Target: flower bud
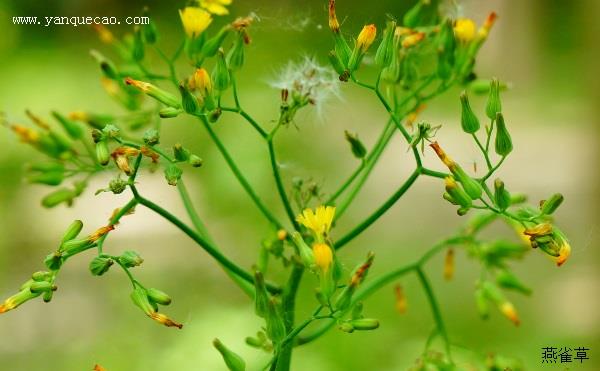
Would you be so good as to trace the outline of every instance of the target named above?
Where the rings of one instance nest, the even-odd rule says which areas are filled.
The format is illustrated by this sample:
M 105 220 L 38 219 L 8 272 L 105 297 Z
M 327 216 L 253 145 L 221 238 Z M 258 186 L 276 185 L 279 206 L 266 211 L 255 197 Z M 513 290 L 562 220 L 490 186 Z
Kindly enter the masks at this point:
M 269 298 L 266 288 L 263 275 L 260 271 L 256 271 L 254 276 L 255 296 L 255 312 L 259 317 L 266 318 L 268 314 Z
M 480 126 L 479 120 L 471 108 L 468 97 L 465 91 L 463 91 L 460 96 L 462 110 L 461 111 L 461 125 L 464 132 L 471 134 L 476 132 L 479 130 Z
M 161 313 L 157 312 L 153 305 L 150 301 L 147 294 L 146 290 L 142 287 L 136 284 L 135 288 L 131 295 L 131 298 L 135 305 L 139 308 L 149 317 L 155 321 L 164 325 L 168 327 L 176 327 L 180 329 L 184 326 L 172 320 L 165 315 Z
M 100 276 L 107 272 L 109 269 L 114 263 L 112 259 L 104 257 L 96 257 L 90 262 L 89 267 L 89 269 L 93 276 Z
M 61 125 L 71 138 L 76 140 L 82 138 L 83 134 L 83 130 L 82 129 L 77 122 L 75 122 L 55 111 L 52 111 L 52 115 Z
M 490 89 L 486 106 L 486 114 L 491 120 L 495 120 L 497 118 L 496 115 L 502 111 L 501 104 L 500 95 L 499 90 L 500 92 L 500 84 L 498 79 L 494 78 L 490 84 Z
M 354 156 L 359 159 L 363 159 L 366 155 L 367 151 L 363 144 L 359 139 L 357 134 L 350 133 L 350 132 L 346 130 L 345 133 L 345 137 L 348 142 L 349 142 L 351 150 Z
M 162 291 L 154 288 L 148 288 L 146 291 L 148 297 L 150 301 L 160 305 L 165 305 L 163 306 L 169 305 L 172 301 L 172 300 L 169 295 Z
M 158 34 L 155 22 L 149 17 L 149 13 L 148 8 L 144 8 L 143 12 L 144 16 L 147 16 L 149 20 L 148 24 L 143 25 L 141 29 L 144 41 L 149 44 L 155 44 L 157 40 L 158 36 Z
M 181 162 L 188 161 L 190 157 L 190 152 L 179 143 L 178 143 L 173 146 L 173 153 L 176 160 Z
M 51 301 L 53 296 L 54 291 L 50 290 L 52 291 L 47 291 L 43 293 L 42 297 L 44 302 L 47 303 Z
M 300 233 L 298 232 L 292 232 L 292 239 L 298 249 L 301 260 L 305 267 L 310 269 L 314 266 L 315 262 L 315 258 L 313 252 L 310 248 L 304 241 Z
M 38 282 L 34 282 L 29 286 L 29 290 L 33 293 L 41 293 L 49 291 L 54 291 L 56 290 L 56 286 L 52 285 L 50 282 L 46 281 L 40 281 Z
M 63 261 L 62 253 L 58 252 L 53 252 L 46 256 L 44 262 L 46 266 L 49 270 L 54 271 L 59 270 L 62 265 Z
M 218 339 L 214 339 L 213 344 L 216 349 L 220 352 L 226 365 L 230 371 L 245 371 L 246 367 L 245 361 L 238 355 L 229 349 Z
M 349 322 L 351 321 L 345 321 L 338 324 L 338 329 L 342 331 L 347 333 L 351 333 L 354 332 L 354 326 Z
M 454 274 L 455 268 L 455 264 L 454 251 L 452 248 L 448 248 L 450 249 L 447 249 L 444 261 L 444 265 L 443 274 L 445 279 L 447 280 L 451 280 Z
M 110 152 L 106 140 L 102 140 L 96 143 L 96 157 L 98 161 L 101 165 L 105 166 L 109 163 L 110 159 Z
M 232 71 L 239 70 L 243 66 L 244 62 L 244 35 L 240 32 L 237 37 L 235 41 L 233 46 L 228 53 L 227 58 L 227 64 Z
M 382 68 L 387 66 L 391 63 L 393 53 L 398 52 L 394 48 L 394 32 L 397 24 L 393 21 L 390 22 L 388 22 L 387 26 L 384 32 L 383 38 L 378 48 L 375 56 L 375 60 L 376 64 Z
M 399 284 L 397 284 L 394 289 L 395 293 L 395 307 L 397 311 L 401 314 L 402 314 L 406 313 L 407 309 L 407 300 L 403 287 Z
M 28 175 L 27 180 L 31 183 L 44 184 L 53 186 L 60 185 L 64 178 L 64 174 L 61 170 L 60 172 L 53 171 L 51 172 L 45 172 L 37 174 Z
M 199 103 L 197 97 L 192 94 L 183 84 L 179 84 L 179 88 L 182 99 L 182 105 L 185 112 L 190 114 L 194 114 L 198 111 L 199 107 Z
M 90 54 L 96 61 L 99 65 L 104 75 L 111 80 L 115 80 L 119 78 L 119 74 L 113 62 L 96 50 L 90 50 Z
M 136 88 L 142 92 L 164 104 L 170 107 L 177 108 L 181 108 L 181 104 L 179 99 L 172 94 L 152 84 L 141 81 L 135 80 L 129 77 L 125 79 L 125 83 Z
M 32 280 L 40 282 L 43 281 L 48 281 L 51 277 L 51 273 L 46 271 L 37 271 L 32 274 Z
M 166 179 L 168 184 L 172 186 L 176 186 L 178 182 L 182 175 L 183 171 L 177 165 L 173 164 L 169 164 L 166 168 L 164 172 L 165 178 Z
M 374 24 L 365 25 L 359 34 L 357 38 L 356 43 L 349 60 L 348 65 L 348 69 L 352 72 L 358 68 L 363 57 L 373 42 L 376 36 L 376 28 Z
M 4 313 L 16 308 L 27 301 L 32 299 L 40 295 L 40 293 L 33 293 L 27 288 L 22 290 L 16 294 L 6 299 L 0 306 L 0 314 Z
M 51 208 L 56 206 L 64 202 L 71 206 L 73 199 L 77 196 L 73 190 L 65 188 L 63 188 L 50 193 L 44 197 L 41 201 L 42 206 L 47 208 Z
M 165 107 L 159 111 L 159 117 L 164 118 L 172 118 L 176 117 L 183 112 L 184 112 L 182 108 Z
M 526 286 L 511 272 L 505 269 L 501 269 L 496 275 L 496 283 L 501 287 L 507 289 L 512 289 L 520 292 L 526 295 L 531 295 L 532 290 Z
M 230 84 L 230 75 L 229 70 L 227 66 L 223 50 L 221 48 L 218 53 L 217 59 L 215 67 L 213 71 L 212 77 L 214 84 L 215 89 L 222 92 L 228 88 Z
M 363 318 L 359 319 L 355 319 L 350 321 L 350 323 L 356 331 L 357 330 L 374 330 L 378 328 L 379 328 L 380 322 L 376 319 L 366 318 Z
M 191 154 L 188 160 L 188 163 L 193 167 L 197 168 L 202 166 L 203 164 L 203 160 L 199 156 L 192 154 Z
M 470 208 L 472 204 L 472 200 L 470 196 L 461 188 L 452 176 L 445 177 L 445 187 L 446 191 L 452 199 L 459 205 L 464 208 Z
M 143 138 L 143 142 L 148 145 L 151 146 L 159 144 L 160 140 L 160 136 L 159 132 L 155 129 L 149 129 L 144 132 Z
M 62 244 L 73 239 L 77 237 L 81 231 L 83 227 L 83 223 L 79 220 L 74 220 L 69 226 L 65 232 L 61 241 L 61 245 Z
M 222 45 L 225 39 L 228 35 L 231 30 L 230 25 L 226 25 L 214 36 L 206 41 L 201 50 L 201 54 L 207 57 L 212 57 L 218 52 Z
M 502 211 L 506 210 L 511 204 L 511 196 L 509 192 L 505 188 L 504 183 L 500 179 L 496 179 L 494 183 L 494 191 L 495 189 L 494 196 L 495 202 L 499 209 Z
M 487 298 L 483 289 L 478 287 L 475 291 L 475 297 L 477 309 L 481 318 L 486 320 L 489 316 L 489 303 Z
M 271 298 L 268 302 L 267 310 L 266 323 L 266 329 L 270 339 L 275 343 L 279 343 L 285 337 L 286 333 L 285 324 L 279 309 L 279 305 L 275 298 Z
M 332 50 L 328 53 L 328 57 L 331 65 L 336 72 L 339 76 L 339 80 L 345 82 L 347 82 L 349 78 L 349 73 L 345 68 L 337 54 L 334 50 Z
M 554 213 L 559 206 L 561 205 L 564 200 L 564 196 L 559 193 L 555 193 L 557 194 L 552 195 L 549 199 L 542 202 L 541 207 L 540 209 L 542 214 L 546 215 L 550 215 Z
M 119 256 L 119 262 L 128 268 L 132 268 L 138 266 L 142 264 L 144 260 L 143 259 L 137 252 L 130 250 L 128 250 L 124 252 Z
M 508 155 L 512 151 L 513 147 L 512 140 L 510 135 L 506 127 L 503 115 L 499 112 L 496 116 L 496 122 L 497 126 L 495 142 L 495 150 L 497 154 L 503 157 Z
M 138 26 L 134 29 L 133 42 L 131 52 L 132 59 L 137 62 L 141 61 L 144 57 L 145 53 L 144 48 L 144 42 L 141 30 Z

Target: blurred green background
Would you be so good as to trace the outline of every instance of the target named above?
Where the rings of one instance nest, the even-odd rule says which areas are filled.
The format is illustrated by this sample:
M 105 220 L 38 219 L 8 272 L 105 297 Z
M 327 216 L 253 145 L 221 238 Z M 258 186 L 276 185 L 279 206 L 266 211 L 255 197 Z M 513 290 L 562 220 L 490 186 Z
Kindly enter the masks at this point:
M 600 319 L 598 229 L 598 154 L 599 80 L 597 72 L 600 3 L 596 1 L 458 1 L 456 13 L 481 22 L 492 9 L 501 16 L 481 54 L 476 71 L 483 77 L 496 76 L 511 83 L 512 89 L 503 95 L 503 106 L 516 148 L 499 174 L 511 190 L 527 192 L 536 201 L 560 190 L 567 198 L 557 215 L 560 226 L 569 234 L 573 251 L 570 261 L 559 269 L 536 251 L 513 268 L 535 291 L 530 298 L 511 295 L 523 322 L 517 329 L 495 311 L 488 322 L 478 319 L 473 298 L 473 285 L 480 268 L 459 252 L 455 280 L 443 281 L 441 256 L 427 266 L 453 341 L 480 354 L 495 352 L 521 359 L 529 370 L 563 370 L 563 365 L 541 365 L 541 347 L 590 347 L 590 360 L 569 367 L 573 370 L 600 370 Z M 116 270 L 100 278 L 90 276 L 87 266 L 92 253 L 76 257 L 61 271 L 59 289 L 50 305 L 38 299 L 0 317 L 0 370 L 89 370 L 98 362 L 110 370 L 221 370 L 225 367 L 210 342 L 216 336 L 245 357 L 254 370 L 268 358 L 243 344 L 243 337 L 253 335 L 262 324 L 253 314 L 252 306 L 205 253 L 167 222 L 141 207 L 107 239 L 106 250 L 116 253 L 130 248 L 141 252 L 146 262 L 135 270 L 140 281 L 171 293 L 175 303 L 165 311 L 186 325 L 181 332 L 151 323 L 130 301 L 127 278 Z M 99 83 L 100 72 L 88 53 L 90 48 L 106 49 L 88 26 L 13 26 L 11 16 L 86 15 L 133 16 L 148 4 L 161 33 L 160 47 L 171 54 L 182 34 L 177 10 L 184 2 L 96 0 L 91 2 L 10 0 L 0 2 L 0 108 L 11 120 L 24 121 L 26 108 L 45 116 L 53 109 L 115 112 L 120 109 L 104 93 Z M 37 269 L 73 219 L 82 219 L 89 229 L 102 225 L 115 207 L 122 205 L 129 195 L 90 194 L 108 183 L 110 173 L 94 179 L 86 194 L 71 208 L 41 209 L 39 201 L 49 188 L 22 182 L 24 164 L 40 158 L 30 148 L 18 143 L 8 130 L 0 130 L 0 294 L 8 296 Z M 252 42 L 239 83 L 243 106 L 265 124 L 277 117 L 279 92 L 267 85 L 288 61 L 314 54 L 322 62 L 331 45 L 326 16 L 326 1 L 235 1 L 229 18 L 255 12 L 261 20 L 251 27 Z M 411 276 L 402 280 L 410 302 L 407 314 L 396 313 L 392 286 L 381 291 L 365 304 L 366 313 L 382 321 L 378 331 L 348 334 L 333 330 L 320 340 L 297 349 L 292 364 L 299 370 L 403 370 L 412 364 L 421 351 L 433 322 L 419 283 Z M 332 101 L 320 115 L 305 113 L 278 139 L 279 157 L 287 184 L 294 176 L 311 177 L 329 193 L 357 165 L 343 138 L 344 128 L 356 132 L 370 146 L 385 123 L 385 115 L 375 98 L 354 87 L 343 87 L 342 99 Z M 268 227 L 241 188 L 200 126 L 190 118 L 164 122 L 163 145 L 181 142 L 204 157 L 205 168 L 186 172 L 187 182 L 197 206 L 220 246 L 243 266 L 250 267 Z M 413 260 L 432 244 L 450 234 L 464 222 L 442 198 L 440 181 L 422 178 L 392 210 L 341 252 L 341 258 L 350 268 L 371 249 L 378 253 L 371 277 Z M 368 183 L 333 234 L 340 237 L 393 192 L 414 165 L 404 143 L 395 139 Z M 271 205 L 279 205 L 269 168 L 266 149 L 246 122 L 227 114 L 216 128 L 262 197 Z M 462 163 L 481 162 L 473 145 L 459 130 L 458 90 L 453 90 L 431 103 L 422 118 L 444 126 L 437 135 L 446 150 Z M 381 28 L 388 15 L 399 19 L 413 1 L 371 1 L 339 0 L 338 15 L 345 31 L 358 32 L 363 23 L 375 23 Z M 187 220 L 176 191 L 165 184 L 161 173 L 143 173 L 139 179 L 141 192 Z M 310 277 L 301 289 L 299 318 L 308 314 L 315 304 L 312 292 L 315 283 Z M 160 61 L 149 51 L 150 67 L 161 69 Z M 178 65 L 181 77 L 191 72 L 190 65 Z M 426 162 L 437 169 L 438 161 L 427 153 Z M 472 104 L 482 113 L 484 99 L 476 99 Z M 497 233 L 510 236 L 510 230 L 498 228 Z M 123 27 L 113 29 L 117 34 L 130 31 Z

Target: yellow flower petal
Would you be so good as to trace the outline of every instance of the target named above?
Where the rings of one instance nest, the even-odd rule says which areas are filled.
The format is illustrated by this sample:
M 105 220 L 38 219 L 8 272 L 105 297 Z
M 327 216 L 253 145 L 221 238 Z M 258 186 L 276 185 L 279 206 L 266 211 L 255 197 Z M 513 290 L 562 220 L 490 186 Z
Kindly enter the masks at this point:
M 216 15 L 225 15 L 229 13 L 229 12 L 225 5 L 230 5 L 232 1 L 230 0 L 200 0 L 199 2 L 200 6 L 209 12 Z
M 187 7 L 182 10 L 179 10 L 180 16 L 184 29 L 186 33 L 189 37 L 196 37 L 202 33 L 212 22 L 212 17 L 210 13 L 203 9 L 198 7 Z

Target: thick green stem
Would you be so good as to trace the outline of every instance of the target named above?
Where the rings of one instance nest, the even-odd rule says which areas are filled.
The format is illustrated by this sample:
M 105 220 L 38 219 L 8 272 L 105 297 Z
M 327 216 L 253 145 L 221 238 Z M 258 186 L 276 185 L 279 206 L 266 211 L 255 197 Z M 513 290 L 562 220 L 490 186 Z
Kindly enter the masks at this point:
M 286 327 L 286 333 L 289 334 L 294 331 L 295 311 L 295 302 L 297 293 L 304 271 L 304 267 L 301 265 L 295 265 L 292 269 L 292 271 L 283 292 L 282 304 L 284 313 L 284 319 Z M 287 371 L 290 369 L 293 346 L 293 342 L 282 343 L 277 353 L 275 368 L 276 371 Z
M 402 197 L 414 183 L 420 174 L 420 168 L 417 168 L 395 193 L 387 200 L 374 212 L 362 222 L 360 223 L 353 229 L 337 241 L 334 246 L 336 250 L 341 248 L 361 233 L 378 219 Z

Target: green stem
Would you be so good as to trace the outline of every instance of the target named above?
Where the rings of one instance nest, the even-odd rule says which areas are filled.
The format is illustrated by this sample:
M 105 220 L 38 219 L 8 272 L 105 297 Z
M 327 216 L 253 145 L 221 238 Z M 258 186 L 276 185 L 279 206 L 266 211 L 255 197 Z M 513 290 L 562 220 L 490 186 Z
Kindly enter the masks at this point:
M 295 265 L 292 269 L 292 271 L 283 292 L 282 304 L 284 313 L 284 319 L 288 336 L 294 331 L 295 311 L 295 302 L 297 293 L 304 271 L 304 267 L 301 265 Z M 290 367 L 293 348 L 293 342 L 285 342 L 283 340 L 277 352 L 276 366 L 275 371 L 288 371 Z
M 226 269 L 233 273 L 234 273 L 249 283 L 254 284 L 254 279 L 253 275 L 237 265 L 222 254 L 216 246 L 204 238 L 176 217 L 160 206 L 149 200 L 141 196 L 137 191 L 133 185 L 132 187 L 135 197 L 140 204 L 150 209 L 163 217 L 176 226 L 193 240 Z M 272 293 L 278 293 L 281 289 L 273 284 L 267 283 L 267 289 Z
M 221 153 L 236 178 L 262 213 L 276 228 L 281 229 L 282 225 L 274 216 L 264 204 L 241 172 L 223 144 L 218 137 L 204 116 L 198 116 L 212 139 Z
M 485 182 L 489 177 L 493 175 L 496 170 L 501 166 L 506 158 L 506 156 L 503 156 L 497 164 L 491 168 L 485 176 L 481 178 L 480 182 Z
M 277 164 L 276 155 L 274 147 L 274 138 L 277 128 L 269 135 L 267 141 L 271 166 L 276 185 L 280 198 L 285 209 L 287 215 L 294 229 L 298 230 L 299 228 L 295 219 L 295 214 L 293 210 L 286 192 L 283 183 L 279 170 L 279 165 Z
M 335 249 L 341 249 L 346 244 L 352 240 L 372 224 L 380 217 L 402 197 L 414 183 L 420 174 L 420 168 L 417 168 L 393 195 L 387 200 L 373 213 L 362 222 L 335 243 Z
M 432 288 L 426 276 L 421 267 L 417 267 L 416 272 L 419 279 L 424 289 L 431 308 L 436 326 L 440 334 L 444 340 L 446 348 L 446 352 L 451 362 L 452 362 L 451 355 L 450 342 L 448 334 L 434 293 Z

